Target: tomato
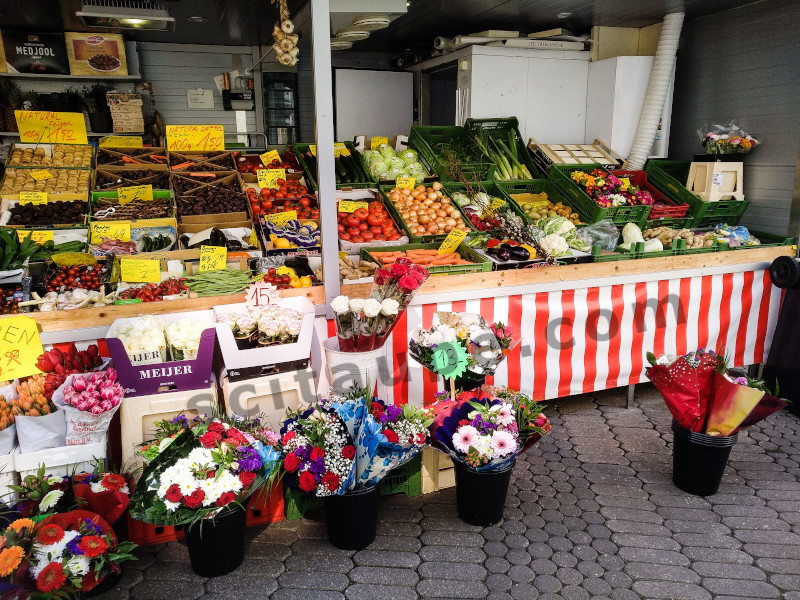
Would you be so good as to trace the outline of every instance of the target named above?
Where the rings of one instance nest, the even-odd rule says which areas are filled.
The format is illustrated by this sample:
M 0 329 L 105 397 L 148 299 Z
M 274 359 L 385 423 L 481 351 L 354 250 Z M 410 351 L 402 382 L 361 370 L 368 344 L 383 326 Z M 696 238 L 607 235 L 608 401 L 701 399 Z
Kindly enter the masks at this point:
M 285 197 L 285 193 L 282 191 L 277 191 L 274 196 L 278 199 L 284 199 Z
M 351 215 L 347 217 L 346 222 L 345 224 L 349 227 L 353 227 L 354 228 L 358 227 L 361 221 L 358 217 L 354 215 Z
M 370 226 L 383 226 L 385 219 L 381 216 L 375 213 L 373 213 L 368 216 L 367 221 Z
M 348 228 L 345 232 L 352 236 L 357 236 L 360 234 L 360 230 L 357 228 Z
M 358 229 L 361 231 L 367 231 L 369 228 L 368 224 L 364 222 L 363 222 L 358 225 Z
M 368 219 L 369 214 L 368 210 L 364 208 L 358 208 L 353 213 L 360 221 L 364 221 Z
M 382 228 L 377 226 L 369 227 L 369 231 L 373 234 L 377 236 L 382 234 L 383 232 Z
M 383 210 L 383 206 L 381 202 L 376 200 L 369 203 L 369 210 L 370 212 L 377 211 L 381 211 Z
M 277 182 L 278 185 L 281 186 L 285 186 L 286 184 L 286 180 L 284 179 L 278 179 Z
M 339 235 L 339 239 L 347 241 L 350 241 L 351 237 L 348 233 L 340 233 Z
M 361 235 L 361 236 L 364 240 L 365 241 L 372 241 L 375 236 L 372 232 L 368 231 L 364 231 Z
M 310 200 L 307 198 L 304 197 L 299 200 L 299 201 L 301 205 L 305 207 L 309 207 L 310 205 Z
M 338 233 L 344 233 L 346 228 L 345 229 L 344 225 L 339 224 L 338 226 L 337 224 L 337 229 Z
M 382 228 L 382 233 L 385 235 L 390 235 L 396 232 L 396 231 L 393 225 L 384 225 Z
M 339 211 L 338 213 L 337 211 L 337 218 L 340 222 L 341 221 L 349 216 L 349 213 Z
M 273 208 L 273 202 L 270 200 L 262 200 L 261 205 L 262 209 L 267 210 Z
M 399 234 L 395 234 L 390 236 L 387 238 L 389 241 L 395 241 L 399 239 L 400 239 L 401 236 Z
M 353 243 L 363 243 L 364 241 L 363 237 L 357 236 L 350 239 L 352 240 L 349 240 Z

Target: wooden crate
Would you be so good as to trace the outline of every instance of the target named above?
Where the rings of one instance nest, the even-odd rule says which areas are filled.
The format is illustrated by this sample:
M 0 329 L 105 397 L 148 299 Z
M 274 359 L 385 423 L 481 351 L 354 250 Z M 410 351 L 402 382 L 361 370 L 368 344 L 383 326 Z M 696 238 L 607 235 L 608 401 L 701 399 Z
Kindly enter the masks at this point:
M 213 380 L 210 386 L 205 389 L 176 392 L 167 392 L 150 395 L 123 398 L 120 408 L 122 463 L 128 469 L 136 465 L 129 464 L 135 457 L 136 449 L 140 444 L 153 439 L 156 430 L 155 423 L 165 419 L 170 419 L 182 413 L 191 418 L 200 414 L 213 414 L 217 406 L 217 383 Z
M 280 428 L 280 421 L 288 408 L 297 409 L 301 401 L 311 403 L 315 402 L 313 369 L 309 368 L 231 382 L 226 375 L 222 380 L 222 389 L 227 415 L 254 416 L 261 414 L 267 418 L 264 424 L 276 430 Z
M 432 448 L 426 447 L 422 453 L 422 493 L 424 494 L 433 492 L 455 486 L 455 475 L 454 464 L 448 455 Z

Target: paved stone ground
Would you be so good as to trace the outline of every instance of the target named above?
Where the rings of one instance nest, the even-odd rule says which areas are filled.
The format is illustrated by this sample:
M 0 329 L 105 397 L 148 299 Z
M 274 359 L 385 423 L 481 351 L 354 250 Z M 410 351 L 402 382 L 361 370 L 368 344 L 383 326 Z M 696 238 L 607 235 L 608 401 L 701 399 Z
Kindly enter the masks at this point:
M 104 600 L 167 600 L 342 599 L 484 598 L 528 600 L 741 599 L 766 598 L 800 600 L 800 421 L 784 411 L 739 436 L 718 494 L 705 499 L 681 492 L 671 483 L 671 419 L 657 391 L 647 386 L 638 389 L 634 408 L 624 409 L 624 389 L 560 400 L 546 411 L 553 424 L 553 433 L 516 463 L 503 522 L 486 529 L 466 525 L 456 517 L 454 489 L 412 498 L 401 495 L 383 497 L 377 540 L 362 552 L 339 551 L 327 543 L 324 522 L 307 519 L 279 523 L 249 531 L 249 546 L 244 564 L 232 575 L 206 580 L 192 574 L 185 545 L 174 543 L 139 550 L 139 561 L 126 568 L 120 587 L 104 595 Z

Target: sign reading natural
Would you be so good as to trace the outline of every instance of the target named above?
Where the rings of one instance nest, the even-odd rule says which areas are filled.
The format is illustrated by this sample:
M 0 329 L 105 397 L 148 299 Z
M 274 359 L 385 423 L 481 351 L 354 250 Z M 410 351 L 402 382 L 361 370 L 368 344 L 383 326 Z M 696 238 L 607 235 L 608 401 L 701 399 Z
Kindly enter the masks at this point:
M 24 111 L 18 110 L 14 112 L 20 136 L 21 143 L 37 143 L 88 144 L 85 122 L 83 113 L 75 113 L 40 111 Z

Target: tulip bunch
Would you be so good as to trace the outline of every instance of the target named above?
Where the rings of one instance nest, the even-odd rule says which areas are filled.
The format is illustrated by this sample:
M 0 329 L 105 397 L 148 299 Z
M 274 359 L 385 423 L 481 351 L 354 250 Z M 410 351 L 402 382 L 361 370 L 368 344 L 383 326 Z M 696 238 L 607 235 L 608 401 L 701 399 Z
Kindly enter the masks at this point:
M 99 354 L 97 345 L 91 345 L 84 351 L 78 351 L 73 342 L 65 353 L 56 348 L 44 352 L 38 359 L 36 365 L 41 371 L 47 374 L 44 386 L 44 395 L 47 400 L 51 399 L 53 394 L 65 381 L 68 376 L 72 374 L 90 371 L 103 363 Z
M 117 380 L 117 374 L 113 367 L 104 372 L 95 372 L 85 375 L 77 374 L 73 376 L 72 383 L 64 389 L 64 402 L 82 411 L 97 415 L 113 409 L 119 405 L 124 395 L 124 389 Z

